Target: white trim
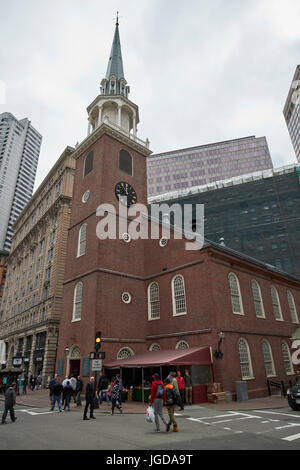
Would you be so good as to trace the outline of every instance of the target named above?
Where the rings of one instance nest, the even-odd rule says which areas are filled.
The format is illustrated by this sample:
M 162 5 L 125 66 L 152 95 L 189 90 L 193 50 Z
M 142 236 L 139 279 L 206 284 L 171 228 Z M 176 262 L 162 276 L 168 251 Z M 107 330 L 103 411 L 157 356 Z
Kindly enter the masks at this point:
M 242 380 L 250 380 L 255 378 L 253 372 L 252 362 L 251 358 L 251 354 L 250 350 L 249 345 L 246 339 L 242 337 L 240 337 L 238 341 L 238 351 L 240 367 L 242 378 Z M 245 344 L 247 351 L 248 364 L 250 375 L 248 376 L 243 376 L 242 368 L 241 366 L 240 349 L 239 345 L 242 340 Z
M 274 362 L 272 350 L 271 346 L 268 340 L 267 339 L 263 339 L 261 345 L 262 343 L 262 350 L 264 362 L 266 374 L 267 377 L 276 377 L 277 375 Z M 263 343 L 267 344 L 268 348 L 268 351 L 270 356 L 272 368 L 272 374 L 268 374 L 266 368 L 266 364 L 263 347 Z
M 273 308 L 273 312 L 275 320 L 280 321 L 284 321 L 282 314 L 282 311 L 279 296 L 278 292 L 275 286 L 272 285 L 270 286 L 271 298 Z M 272 289 L 274 293 L 275 292 L 277 303 L 278 308 L 280 316 L 280 318 L 276 318 L 276 315 L 274 307 L 274 303 L 272 293 Z
M 256 279 L 252 279 L 251 282 L 251 287 L 253 296 L 254 308 L 255 310 L 256 318 L 261 319 L 266 319 L 265 311 L 261 291 L 260 285 Z M 255 299 L 253 289 L 253 284 L 254 282 L 257 288 L 259 297 L 260 305 L 262 311 L 262 315 L 261 316 L 257 315 L 257 313 L 255 305 Z
M 297 311 L 294 299 L 294 297 L 291 291 L 289 290 L 287 290 L 287 299 L 290 312 L 291 319 L 292 323 L 299 324 L 299 320 Z M 289 300 L 289 295 L 290 293 L 290 298 L 292 303 L 292 307 L 294 311 L 295 319 L 291 318 L 293 317 L 291 306 Z
M 82 224 L 79 230 L 78 237 L 77 254 L 77 258 L 78 258 L 86 254 L 86 250 L 87 232 L 87 224 L 85 223 L 83 224 Z M 86 230 L 85 235 L 85 239 L 82 240 L 82 231 L 85 227 Z M 83 243 L 84 241 L 84 250 L 81 254 L 81 246 Z
M 284 340 L 282 340 L 281 343 L 281 347 L 282 359 L 284 364 L 284 368 L 286 373 L 286 375 L 294 375 L 294 369 L 292 361 L 292 358 L 290 353 L 290 349 L 288 343 Z M 286 370 L 286 361 L 284 361 L 283 352 L 282 348 L 283 344 L 286 346 L 288 355 L 289 357 L 289 362 L 291 370 L 292 371 L 288 372 Z
M 232 309 L 233 314 L 240 315 L 244 315 L 244 311 L 242 297 L 241 293 L 239 280 L 236 274 L 232 272 L 231 271 L 228 275 L 228 280 L 229 284 L 231 301 Z M 232 292 L 232 287 L 230 281 L 230 276 L 233 276 L 236 282 L 238 292 L 238 296 L 241 310 L 240 312 L 235 312 L 234 309 L 233 300 L 233 296 L 235 295 L 237 295 Z
M 82 308 L 83 289 L 83 284 L 80 280 L 75 286 L 74 288 L 73 297 L 73 307 L 72 318 L 72 322 L 80 321 L 81 320 Z M 81 293 L 81 301 L 80 314 L 80 318 L 75 318 L 76 301 L 77 297 L 77 290 L 79 285 L 81 285 L 82 290 Z M 80 303 L 78 302 L 77 302 L 78 304 Z
M 157 320 L 161 319 L 160 318 L 160 295 L 159 286 L 157 282 L 155 280 L 148 285 L 148 290 L 147 288 L 148 294 L 148 321 Z M 153 285 L 156 285 L 157 287 L 157 291 L 158 301 L 157 299 L 158 304 L 159 316 L 155 317 L 152 317 L 152 304 L 150 290 Z

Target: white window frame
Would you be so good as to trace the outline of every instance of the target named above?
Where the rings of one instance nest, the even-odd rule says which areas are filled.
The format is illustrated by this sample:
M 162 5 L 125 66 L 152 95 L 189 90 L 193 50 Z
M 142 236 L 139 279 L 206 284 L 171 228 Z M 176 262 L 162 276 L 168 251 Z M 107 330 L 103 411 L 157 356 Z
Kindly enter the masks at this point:
M 127 345 L 126 347 L 122 347 L 119 351 L 117 355 L 117 360 L 120 360 L 125 358 L 126 357 L 130 357 L 135 355 L 134 351 L 129 347 Z M 121 352 L 123 351 L 128 351 L 129 353 L 130 354 L 123 357 L 119 357 Z
M 157 282 L 154 281 L 150 283 L 148 287 L 148 319 L 149 321 L 158 320 L 160 319 L 160 301 L 159 286 Z M 157 288 L 157 299 L 152 300 L 154 299 L 151 296 L 151 288 L 154 286 L 158 287 Z M 152 308 L 155 302 L 159 306 L 157 307 L 158 311 L 158 316 L 153 316 Z
M 182 350 L 189 349 L 189 345 L 187 341 L 183 340 L 179 340 L 181 341 L 178 341 L 175 347 L 176 350 Z M 180 347 L 181 344 L 185 344 L 187 346 L 184 348 Z
M 173 316 L 178 316 L 185 315 L 187 314 L 186 295 L 185 287 L 185 283 L 183 275 L 179 274 L 177 274 L 173 277 L 172 282 L 172 296 L 173 312 Z M 182 280 L 183 290 L 185 307 L 185 311 L 177 313 L 177 306 L 175 294 L 175 281 L 179 276 Z
M 251 356 L 249 345 L 245 338 L 239 338 L 238 343 L 238 351 L 240 367 L 242 378 L 242 380 L 251 380 L 255 378 L 253 374 L 253 372 Z M 250 374 L 249 376 L 243 376 L 242 364 L 241 360 L 240 351 L 240 343 L 242 340 L 245 344 L 247 351 L 247 356 L 248 360 L 247 362 Z
M 282 311 L 280 301 L 278 292 L 275 286 L 271 285 L 270 289 L 271 293 L 271 297 L 273 309 L 274 316 L 276 321 L 283 321 Z M 275 302 L 274 304 L 274 299 L 272 293 L 273 292 L 274 292 L 276 296 L 277 305 Z M 280 318 L 276 318 L 276 309 L 278 306 L 278 312 L 280 316 Z
M 77 255 L 77 259 L 78 258 L 86 254 L 86 250 L 87 232 L 87 224 L 85 223 L 82 225 L 81 226 L 78 235 Z M 85 233 L 82 231 L 85 230 Z
M 294 299 L 294 297 L 291 291 L 289 290 L 287 290 L 287 299 L 289 307 L 291 318 L 292 323 L 294 323 L 298 324 L 299 322 L 297 311 Z M 290 302 L 291 300 L 291 304 Z
M 262 297 L 261 290 L 259 283 L 254 279 L 252 279 L 251 284 L 252 292 L 253 296 L 253 300 L 255 309 L 256 317 L 265 319 L 266 318 L 265 313 L 263 301 Z M 253 283 L 256 286 L 259 299 L 258 297 L 256 300 L 255 296 L 255 293 L 253 289 Z M 258 315 L 257 310 L 257 305 L 258 301 L 260 306 L 261 311 L 261 315 Z
M 149 348 L 149 351 L 156 351 L 161 350 L 161 348 L 159 344 L 157 343 L 152 343 Z
M 232 272 L 231 271 L 228 275 L 228 279 L 230 291 L 231 300 L 232 310 L 233 314 L 238 315 L 244 315 L 244 311 L 240 286 L 239 280 L 236 274 Z M 233 298 L 237 298 L 237 294 L 232 291 L 232 285 L 230 279 L 232 276 L 236 282 L 237 289 L 238 293 L 238 297 L 241 311 L 237 312 L 238 311 L 234 311 L 234 307 Z
M 281 344 L 282 357 L 284 364 L 285 371 L 286 375 L 294 375 L 294 369 L 291 356 L 290 350 L 288 345 L 286 341 L 282 341 Z M 287 361 L 284 359 L 284 355 L 283 346 L 285 346 L 289 361 L 289 365 L 291 370 L 288 373 L 286 366 Z
M 80 281 L 75 285 L 73 299 L 73 305 L 72 322 L 74 322 L 81 321 L 82 309 L 83 291 L 83 283 Z M 75 316 L 76 312 L 76 308 L 77 304 L 80 304 L 80 318 L 78 317 L 77 319 Z M 81 287 L 81 298 L 79 302 L 78 300 L 78 288 Z
M 264 363 L 265 367 L 266 375 L 268 377 L 273 377 L 277 376 L 273 358 L 272 349 L 270 344 L 268 340 L 264 339 L 262 342 L 262 350 Z M 269 358 L 266 358 L 265 354 L 264 353 L 264 349 L 263 345 L 266 344 L 268 349 Z M 272 368 L 272 372 L 268 374 L 266 364 L 268 364 L 270 363 Z

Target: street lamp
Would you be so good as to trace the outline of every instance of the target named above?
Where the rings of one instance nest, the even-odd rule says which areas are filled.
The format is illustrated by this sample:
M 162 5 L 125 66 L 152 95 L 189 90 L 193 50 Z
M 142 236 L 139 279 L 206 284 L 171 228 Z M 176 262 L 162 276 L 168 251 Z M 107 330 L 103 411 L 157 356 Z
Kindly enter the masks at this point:
M 216 351 L 215 349 L 214 355 L 217 360 L 220 359 L 222 359 L 223 355 L 223 354 L 220 349 L 221 344 L 223 340 L 225 337 L 225 333 L 221 331 L 220 331 L 218 335 L 219 336 L 218 347 Z
M 68 355 L 68 354 L 70 350 L 71 349 L 67 346 L 65 349 L 65 354 Z

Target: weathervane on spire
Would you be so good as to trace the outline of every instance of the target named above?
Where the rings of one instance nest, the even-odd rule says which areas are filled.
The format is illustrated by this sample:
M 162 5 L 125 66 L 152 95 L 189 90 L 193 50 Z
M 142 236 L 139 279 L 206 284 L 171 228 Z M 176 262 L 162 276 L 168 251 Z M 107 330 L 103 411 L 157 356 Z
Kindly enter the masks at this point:
M 117 11 L 116 25 L 117 27 L 119 25 L 118 18 L 119 12 Z

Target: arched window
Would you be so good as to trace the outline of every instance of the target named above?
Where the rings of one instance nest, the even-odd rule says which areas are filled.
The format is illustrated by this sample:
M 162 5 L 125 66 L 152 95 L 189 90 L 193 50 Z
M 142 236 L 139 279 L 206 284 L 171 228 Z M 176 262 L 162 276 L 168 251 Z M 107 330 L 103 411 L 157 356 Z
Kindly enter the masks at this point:
M 181 340 L 176 344 L 175 349 L 189 349 L 189 345 L 186 341 L 182 340 Z
M 248 344 L 246 340 L 242 338 L 240 338 L 238 342 L 238 346 L 239 358 L 242 376 L 242 379 L 249 379 L 253 378 L 253 373 L 251 359 L 250 352 Z
M 86 250 L 86 244 L 87 228 L 87 224 L 83 224 L 80 229 L 79 231 L 78 242 L 77 257 L 79 257 L 85 254 Z
M 252 280 L 251 286 L 252 284 L 252 290 L 256 315 L 259 318 L 265 318 L 265 314 L 264 309 L 262 297 L 260 287 L 257 281 L 256 280 Z
M 94 154 L 93 151 L 90 151 L 87 155 L 85 159 L 84 165 L 84 169 L 83 176 L 86 177 L 93 169 L 93 158 Z
M 161 350 L 160 345 L 158 343 L 154 343 L 149 347 L 149 351 L 156 351 Z
M 119 159 L 119 166 L 120 170 L 131 176 L 133 175 L 133 166 L 132 157 L 128 151 L 124 149 L 122 149 L 120 150 Z
M 73 308 L 73 312 L 72 321 L 76 321 L 81 320 L 82 306 L 82 302 L 83 286 L 82 282 L 80 282 L 75 286 L 74 293 Z
M 274 314 L 276 320 L 283 320 L 282 315 L 280 303 L 278 294 L 277 289 L 273 286 L 271 286 L 271 295 L 273 308 Z
M 238 314 L 244 314 L 240 289 L 239 282 L 237 276 L 233 273 L 229 273 L 228 277 L 230 289 L 232 305 L 233 313 Z
M 299 323 L 297 312 L 294 300 L 293 294 L 288 290 L 287 293 L 287 298 L 290 311 L 292 323 Z
M 291 359 L 290 351 L 288 346 L 286 342 L 284 341 L 283 340 L 281 347 L 282 345 L 282 355 L 286 373 L 288 375 L 290 375 L 294 374 L 294 371 Z
M 273 359 L 271 347 L 268 341 L 264 340 L 262 342 L 262 349 L 265 367 L 267 377 L 272 377 L 276 375 Z
M 148 290 L 148 318 L 149 320 L 156 319 L 160 318 L 160 306 L 159 291 L 159 287 L 157 283 L 153 282 L 149 285 Z
M 134 356 L 134 352 L 131 348 L 127 347 L 124 347 L 119 351 L 117 355 L 117 359 L 122 359 L 127 358 L 133 356 Z
M 186 314 L 186 301 L 185 290 L 184 279 L 182 275 L 177 275 L 173 278 L 172 282 L 172 286 L 173 308 L 173 316 Z

